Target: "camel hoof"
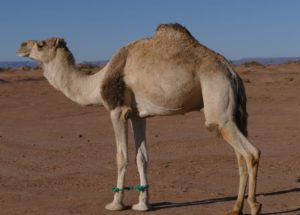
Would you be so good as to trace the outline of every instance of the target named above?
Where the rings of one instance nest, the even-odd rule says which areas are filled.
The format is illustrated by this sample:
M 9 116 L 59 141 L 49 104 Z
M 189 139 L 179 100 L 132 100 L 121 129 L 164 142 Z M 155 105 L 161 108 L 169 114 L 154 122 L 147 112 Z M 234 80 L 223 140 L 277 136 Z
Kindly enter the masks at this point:
M 138 204 L 134 204 L 132 207 L 132 210 L 139 211 L 146 211 L 150 210 L 150 206 L 147 204 L 143 202 L 139 202 Z
M 124 205 L 122 203 L 116 202 L 111 202 L 111 203 L 106 205 L 105 208 L 106 209 L 112 211 L 119 211 L 124 209 Z
M 261 211 L 262 207 L 262 204 L 257 202 L 250 204 L 251 211 L 251 215 L 259 215 Z
M 227 213 L 225 214 L 227 215 L 242 215 L 244 214 L 240 211 L 231 211 Z

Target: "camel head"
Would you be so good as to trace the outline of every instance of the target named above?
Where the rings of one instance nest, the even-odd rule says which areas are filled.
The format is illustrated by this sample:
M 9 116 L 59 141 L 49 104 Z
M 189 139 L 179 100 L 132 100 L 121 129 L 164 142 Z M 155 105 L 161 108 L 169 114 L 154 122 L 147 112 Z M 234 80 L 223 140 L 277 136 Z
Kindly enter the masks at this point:
M 63 38 L 58 38 L 52 37 L 45 40 L 38 41 L 36 40 L 28 40 L 22 43 L 21 44 L 17 52 L 17 54 L 21 57 L 28 57 L 32 59 L 36 60 L 42 63 L 46 63 L 50 61 L 55 58 L 57 49 L 66 47 L 66 43 Z

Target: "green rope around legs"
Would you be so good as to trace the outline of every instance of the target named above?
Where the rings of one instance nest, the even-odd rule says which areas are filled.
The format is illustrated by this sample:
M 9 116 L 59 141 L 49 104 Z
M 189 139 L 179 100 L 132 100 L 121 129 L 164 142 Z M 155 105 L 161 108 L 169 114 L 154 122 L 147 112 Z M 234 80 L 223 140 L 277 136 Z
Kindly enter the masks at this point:
M 144 192 L 144 191 L 148 190 L 149 186 L 150 185 L 137 185 L 133 186 L 129 186 L 121 188 L 115 187 L 112 188 L 113 193 L 114 192 L 117 192 L 127 190 L 135 190 L 140 192 Z

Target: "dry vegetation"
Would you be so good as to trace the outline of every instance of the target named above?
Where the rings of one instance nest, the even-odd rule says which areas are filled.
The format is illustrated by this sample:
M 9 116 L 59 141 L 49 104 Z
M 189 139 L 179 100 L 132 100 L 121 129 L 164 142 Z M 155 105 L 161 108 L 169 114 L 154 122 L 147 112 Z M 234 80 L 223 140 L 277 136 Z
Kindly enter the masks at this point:
M 258 66 L 262 66 L 264 65 L 256 61 L 251 61 L 249 62 L 243 63 L 242 66 L 249 67 Z
M 93 74 L 97 72 L 102 69 L 105 65 L 105 64 L 100 65 L 92 64 L 84 63 L 86 64 L 78 64 L 77 67 L 79 70 L 80 71 L 89 75 Z

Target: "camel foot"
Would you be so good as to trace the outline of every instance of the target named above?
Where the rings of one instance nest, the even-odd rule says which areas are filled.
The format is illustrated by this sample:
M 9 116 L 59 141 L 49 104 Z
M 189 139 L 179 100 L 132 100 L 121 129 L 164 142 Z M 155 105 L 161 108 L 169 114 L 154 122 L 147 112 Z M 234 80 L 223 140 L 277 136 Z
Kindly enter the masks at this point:
M 150 208 L 151 207 L 147 204 L 143 202 L 139 202 L 138 204 L 134 204 L 132 207 L 132 210 L 139 211 L 148 211 Z
M 231 211 L 227 213 L 225 214 L 227 215 L 243 215 L 242 211 Z
M 105 206 L 105 209 L 112 211 L 119 211 L 124 209 L 124 205 L 122 203 L 113 201 L 113 202 L 110 203 Z
M 251 210 L 251 215 L 259 215 L 262 208 L 262 204 L 257 202 L 253 202 L 255 203 L 249 203 Z

